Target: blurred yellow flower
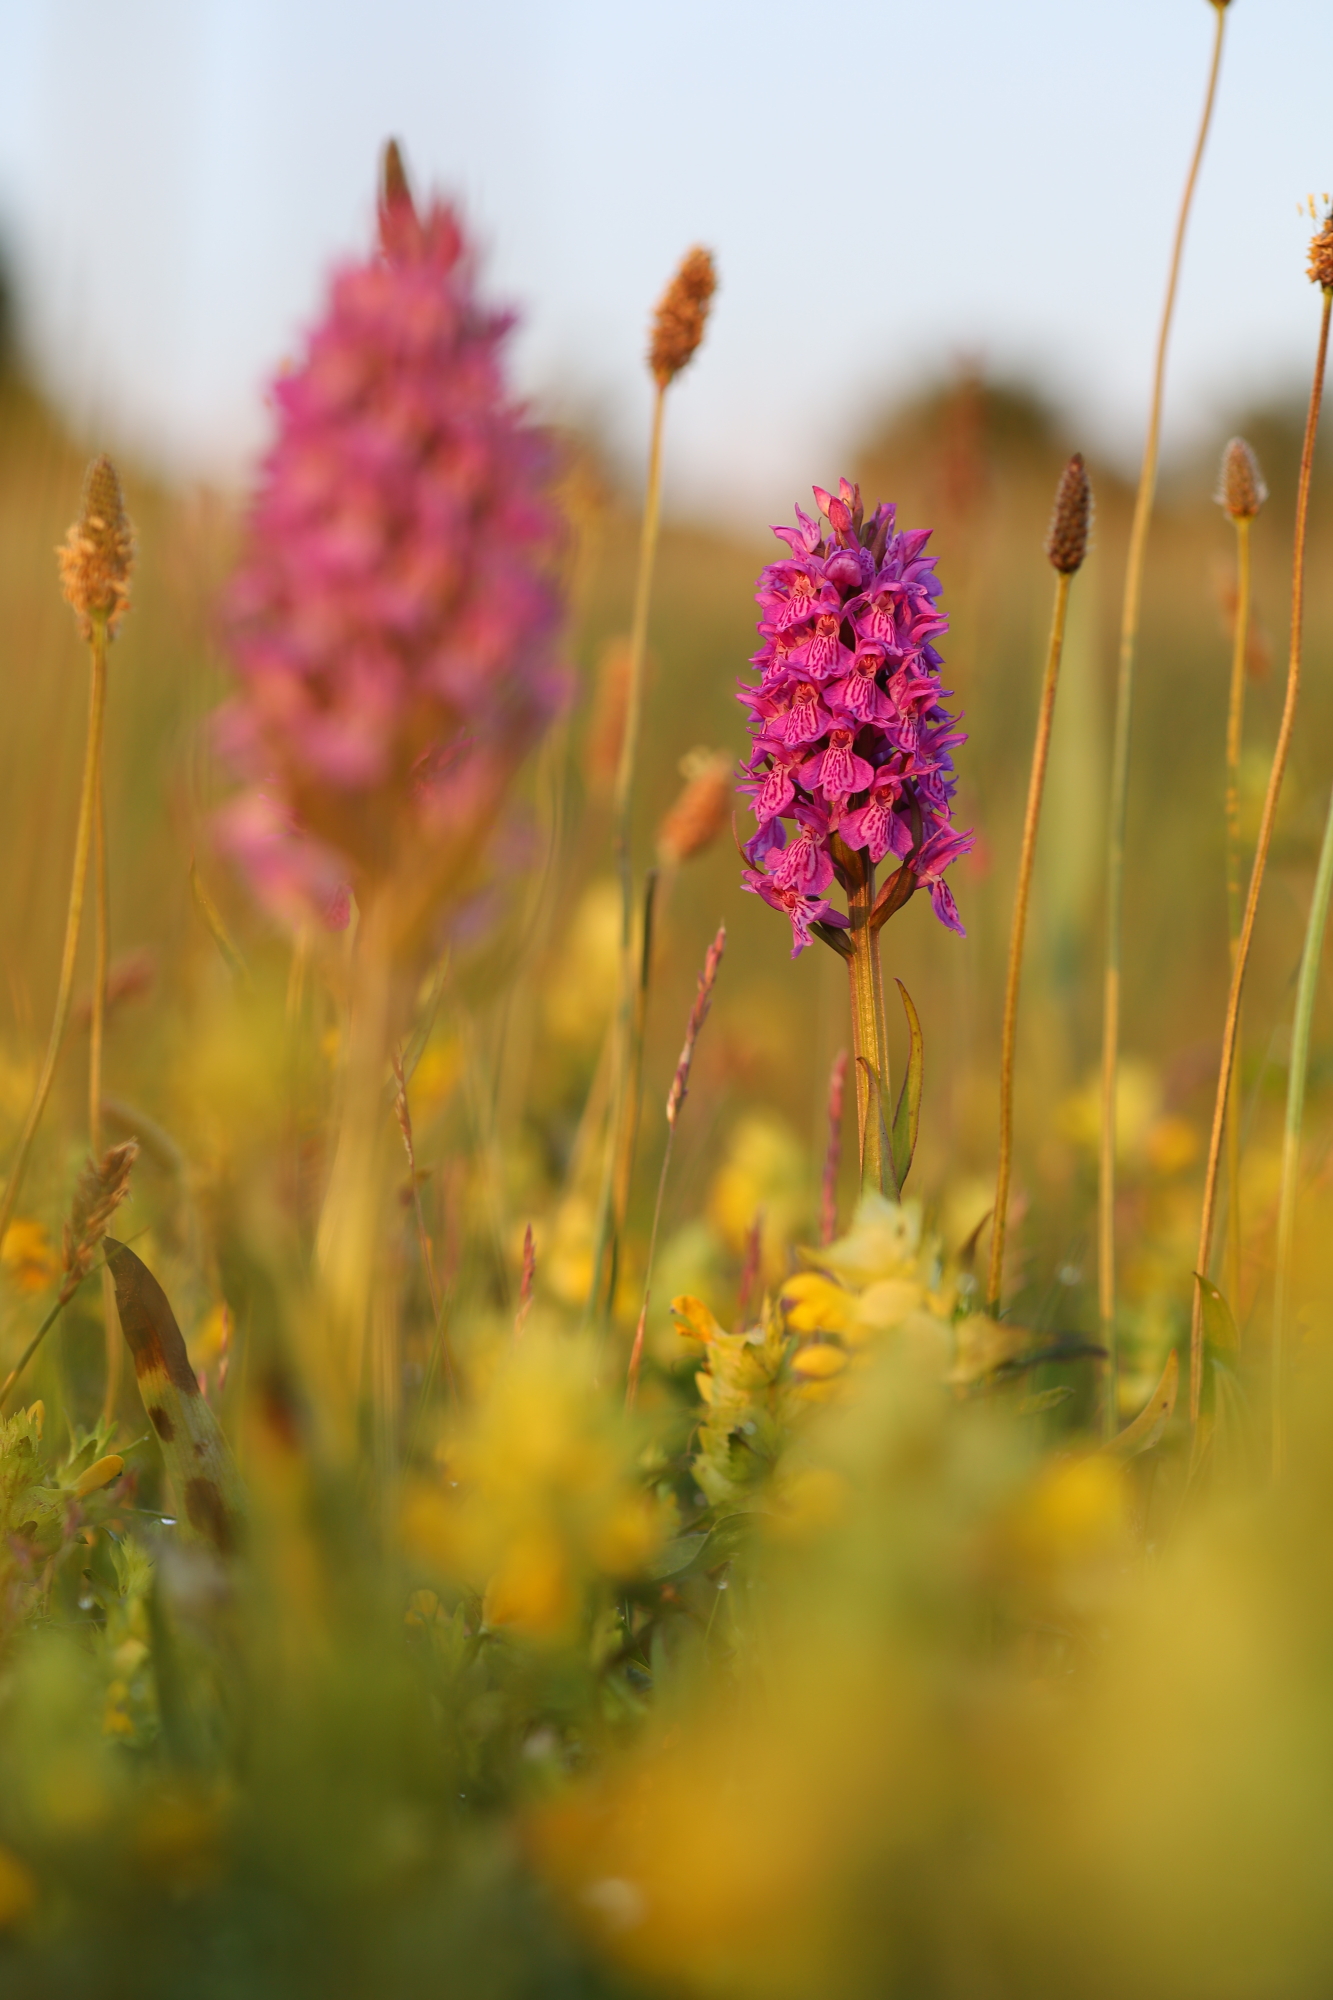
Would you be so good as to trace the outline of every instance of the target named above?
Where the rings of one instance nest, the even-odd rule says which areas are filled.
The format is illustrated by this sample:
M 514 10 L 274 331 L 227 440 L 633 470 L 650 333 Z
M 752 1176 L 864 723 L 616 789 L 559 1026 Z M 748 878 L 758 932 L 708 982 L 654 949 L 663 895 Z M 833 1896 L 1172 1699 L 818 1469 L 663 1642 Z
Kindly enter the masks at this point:
M 8 1277 L 20 1292 L 28 1294 L 40 1291 L 52 1284 L 60 1272 L 60 1259 L 44 1226 L 33 1219 L 19 1218 L 9 1225 L 0 1244 L 0 1260 Z
M 557 1040 L 580 1047 L 594 1044 L 606 1024 L 617 987 L 622 916 L 620 887 L 614 880 L 606 878 L 588 885 L 570 921 L 558 959 L 543 987 L 543 1006 L 548 1030 Z
M 752 1112 L 741 1119 L 732 1134 L 725 1159 L 714 1177 L 708 1199 L 708 1217 L 735 1255 L 743 1255 L 757 1217 L 761 1218 L 761 1270 L 766 1283 L 776 1282 L 786 1267 L 788 1249 L 807 1226 L 812 1206 L 806 1153 L 786 1121 L 769 1112 Z
M 414 1120 L 423 1127 L 432 1119 L 450 1097 L 462 1073 L 463 1057 L 461 1045 L 457 1037 L 428 1041 L 411 1075 L 408 1086 L 410 1106 Z
M 567 1335 L 549 1335 L 531 1324 L 521 1344 L 503 1353 L 481 1395 L 444 1448 L 444 1484 L 418 1480 L 404 1494 L 401 1533 L 409 1554 L 439 1573 L 483 1593 L 484 1622 L 545 1642 L 572 1636 L 588 1588 L 640 1575 L 672 1528 L 666 1509 L 644 1487 L 634 1460 L 635 1446 L 616 1399 L 597 1386 L 592 1347 Z
M 32 1872 L 22 1860 L 8 1847 L 0 1846 L 0 1929 L 7 1929 L 23 1921 L 34 1908 L 37 1898 L 37 1881 Z

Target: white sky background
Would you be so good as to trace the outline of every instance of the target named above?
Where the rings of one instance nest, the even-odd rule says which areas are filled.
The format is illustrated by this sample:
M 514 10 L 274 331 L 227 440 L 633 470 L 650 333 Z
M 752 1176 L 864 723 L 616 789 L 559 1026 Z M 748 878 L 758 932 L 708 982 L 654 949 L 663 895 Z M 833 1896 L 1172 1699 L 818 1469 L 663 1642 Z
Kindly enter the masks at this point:
M 329 263 L 369 244 L 377 148 L 390 132 L 402 137 L 416 185 L 455 193 L 486 252 L 486 290 L 523 311 L 515 358 L 520 383 L 548 405 L 588 409 L 631 457 L 646 427 L 645 322 L 681 251 L 697 239 L 716 250 L 723 284 L 707 346 L 674 398 L 669 479 L 675 503 L 737 518 L 768 513 L 834 476 L 866 417 L 963 353 L 1032 378 L 1070 409 L 1093 441 L 1136 463 L 1171 230 L 1203 92 L 1214 10 L 1196 0 L 472 0 L 0 0 L 0 234 L 15 270 L 26 338 L 42 372 L 80 422 L 175 469 L 233 476 L 266 435 L 263 384 L 315 314 Z M 1196 207 L 1169 377 L 1169 430 L 1176 440 L 1208 435 L 1248 399 L 1307 378 L 1316 321 L 1297 198 L 1333 186 L 1333 0 L 1232 0 L 1217 119 Z

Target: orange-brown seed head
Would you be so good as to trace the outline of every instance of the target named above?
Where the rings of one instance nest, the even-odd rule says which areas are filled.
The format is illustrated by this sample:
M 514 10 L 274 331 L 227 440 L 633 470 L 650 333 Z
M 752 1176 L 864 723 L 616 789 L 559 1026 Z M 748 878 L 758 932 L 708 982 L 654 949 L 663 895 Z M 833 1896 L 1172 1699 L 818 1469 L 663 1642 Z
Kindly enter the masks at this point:
M 1236 435 L 1229 441 L 1223 452 L 1215 498 L 1228 515 L 1235 521 L 1255 519 L 1268 496 L 1268 490 L 1254 452 L 1246 440 Z
M 1322 227 L 1312 240 L 1309 251 L 1308 272 L 1311 281 L 1326 290 L 1333 290 L 1333 209 L 1329 210 Z
M 656 309 L 649 354 L 650 368 L 659 387 L 665 388 L 689 363 L 703 339 L 710 305 L 716 286 L 716 274 L 711 252 L 696 246 L 687 253 Z
M 104 621 L 108 636 L 113 636 L 129 604 L 129 587 L 135 552 L 133 529 L 126 512 L 119 478 L 112 460 L 103 453 L 90 463 L 85 479 L 81 512 L 57 553 L 63 594 L 75 613 L 83 638 L 91 640 L 95 621 Z

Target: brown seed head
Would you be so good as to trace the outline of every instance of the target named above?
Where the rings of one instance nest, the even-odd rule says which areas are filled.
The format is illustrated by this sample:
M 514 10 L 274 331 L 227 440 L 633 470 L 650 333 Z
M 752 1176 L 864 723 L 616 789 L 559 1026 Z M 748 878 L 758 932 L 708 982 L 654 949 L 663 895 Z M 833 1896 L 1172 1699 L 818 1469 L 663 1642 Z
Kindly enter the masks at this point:
M 117 1207 L 128 1196 L 130 1173 L 140 1150 L 137 1141 L 132 1139 L 109 1150 L 99 1163 L 89 1158 L 80 1174 L 63 1237 L 63 1267 L 66 1275 L 61 1288 L 61 1299 L 68 1299 L 91 1268 L 95 1251 L 104 1237 Z
M 83 638 L 91 640 L 95 620 L 104 620 L 108 636 L 113 636 L 129 604 L 129 586 L 135 552 L 132 526 L 126 513 L 118 474 L 111 459 L 103 454 L 92 461 L 85 477 L 81 514 L 57 552 L 63 594 L 75 612 Z
M 1220 466 L 1215 498 L 1233 520 L 1249 520 L 1255 518 L 1268 497 L 1268 490 L 1254 452 L 1246 440 L 1236 435 L 1225 447 Z
M 1059 482 L 1045 550 L 1053 567 L 1062 574 L 1071 575 L 1079 569 L 1086 555 L 1092 516 L 1092 493 L 1082 453 L 1075 453 L 1068 462 Z
M 727 754 L 702 749 L 689 753 L 680 766 L 687 783 L 661 822 L 657 837 L 657 856 L 663 866 L 678 865 L 708 849 L 726 824 L 732 797 L 732 763 Z
M 716 287 L 716 273 L 711 253 L 697 246 L 687 253 L 656 309 L 649 353 L 650 368 L 659 387 L 665 388 L 690 361 L 703 339 L 710 304 Z
M 1327 290 L 1333 290 L 1333 208 L 1331 208 L 1321 228 L 1312 240 L 1309 251 L 1308 270 L 1310 280 Z

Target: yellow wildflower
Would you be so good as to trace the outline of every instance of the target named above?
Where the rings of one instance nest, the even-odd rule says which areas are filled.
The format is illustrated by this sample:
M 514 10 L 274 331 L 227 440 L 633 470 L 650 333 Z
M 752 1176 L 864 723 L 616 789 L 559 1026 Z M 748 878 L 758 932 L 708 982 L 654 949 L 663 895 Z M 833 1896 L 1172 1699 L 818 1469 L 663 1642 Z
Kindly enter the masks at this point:
M 9 1225 L 0 1244 L 0 1262 L 17 1289 L 25 1294 L 43 1290 L 55 1280 L 60 1270 L 60 1258 L 45 1227 L 34 1219 L 18 1218 Z

